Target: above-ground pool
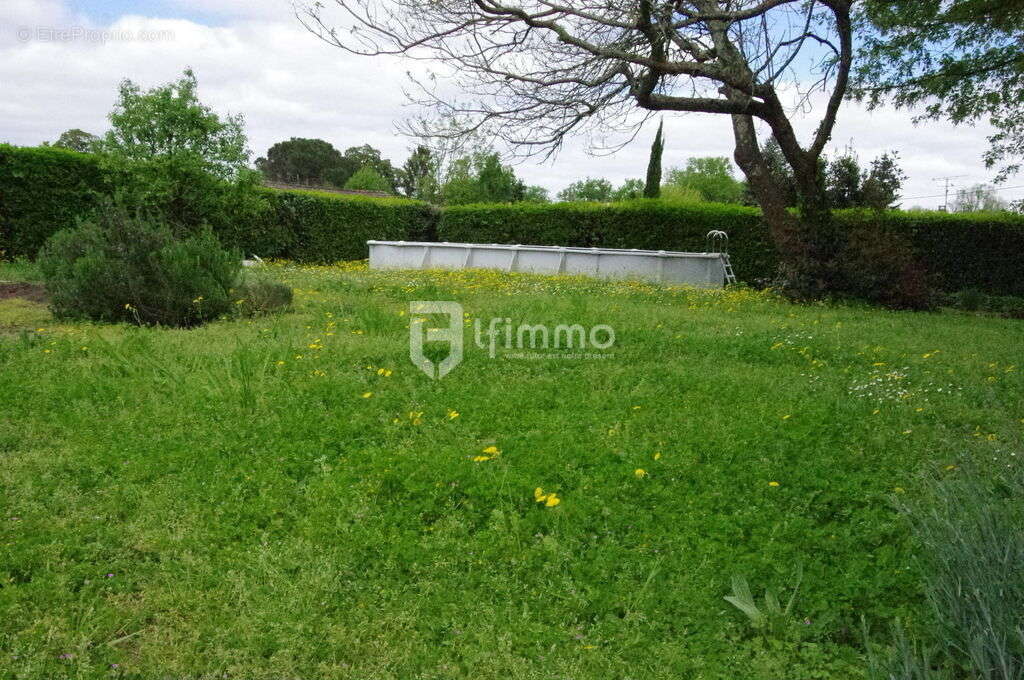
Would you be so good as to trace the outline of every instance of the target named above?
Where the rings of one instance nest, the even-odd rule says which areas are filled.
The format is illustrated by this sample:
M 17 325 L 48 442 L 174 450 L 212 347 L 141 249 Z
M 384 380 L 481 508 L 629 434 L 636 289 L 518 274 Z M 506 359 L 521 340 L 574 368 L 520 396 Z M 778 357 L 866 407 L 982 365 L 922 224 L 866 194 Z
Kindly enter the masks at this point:
M 707 288 L 722 287 L 726 280 L 727 255 L 717 252 L 703 253 L 625 249 L 585 248 L 550 246 L 387 241 L 368 241 L 370 269 L 495 269 L 505 271 L 544 274 L 576 274 L 596 277 L 636 279 L 658 282 L 687 284 Z

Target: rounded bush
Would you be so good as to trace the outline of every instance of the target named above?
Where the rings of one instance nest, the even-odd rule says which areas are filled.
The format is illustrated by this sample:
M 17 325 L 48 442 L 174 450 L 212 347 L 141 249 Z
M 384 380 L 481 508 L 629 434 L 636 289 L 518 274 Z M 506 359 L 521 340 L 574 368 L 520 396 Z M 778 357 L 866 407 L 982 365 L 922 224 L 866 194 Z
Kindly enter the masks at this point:
M 39 262 L 51 300 L 51 307 L 56 318 L 186 327 L 197 325 L 228 312 L 234 303 L 234 289 L 242 266 L 240 254 L 224 249 L 208 228 L 178 239 L 165 222 L 139 214 L 131 215 L 122 207 L 107 205 L 98 211 L 95 218 L 74 229 L 60 231 L 47 242 L 40 253 Z

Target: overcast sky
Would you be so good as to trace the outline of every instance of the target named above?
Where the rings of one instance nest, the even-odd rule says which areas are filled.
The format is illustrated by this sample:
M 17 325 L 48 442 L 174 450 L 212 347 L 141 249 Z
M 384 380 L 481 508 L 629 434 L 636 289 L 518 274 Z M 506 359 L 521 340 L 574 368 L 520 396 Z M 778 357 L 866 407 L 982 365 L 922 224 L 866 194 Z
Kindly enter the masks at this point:
M 96 134 L 105 131 L 119 81 L 127 77 L 147 88 L 175 79 L 186 66 L 197 72 L 202 100 L 219 112 L 244 114 L 253 156 L 263 155 L 271 144 L 294 136 L 323 138 L 341 150 L 367 142 L 401 165 L 414 141 L 397 134 L 395 124 L 412 114 L 401 93 L 411 64 L 399 60 L 353 57 L 314 38 L 294 18 L 288 0 L 0 0 L 0 141 L 29 146 L 56 139 L 62 131 L 75 126 Z M 912 124 L 913 113 L 890 110 L 868 112 L 849 102 L 840 112 L 832 149 L 854 143 L 863 164 L 888 149 L 899 150 L 908 179 L 904 205 L 938 206 L 943 186 L 932 178 L 963 175 L 952 181 L 957 187 L 990 180 L 992 174 L 982 163 L 987 128 L 954 127 L 945 123 Z M 555 193 L 577 178 L 592 176 L 620 180 L 644 175 L 653 126 L 630 145 L 613 156 L 589 156 L 583 139 L 570 144 L 552 161 L 519 164 L 516 171 L 530 184 L 540 184 Z M 665 166 L 681 164 L 690 156 L 731 156 L 733 143 L 727 117 L 704 114 L 665 114 Z M 806 137 L 812 131 L 818 110 L 797 124 Z M 1024 188 L 999 192 L 1006 199 L 1024 198 Z M 1024 184 L 1020 177 L 1006 185 Z

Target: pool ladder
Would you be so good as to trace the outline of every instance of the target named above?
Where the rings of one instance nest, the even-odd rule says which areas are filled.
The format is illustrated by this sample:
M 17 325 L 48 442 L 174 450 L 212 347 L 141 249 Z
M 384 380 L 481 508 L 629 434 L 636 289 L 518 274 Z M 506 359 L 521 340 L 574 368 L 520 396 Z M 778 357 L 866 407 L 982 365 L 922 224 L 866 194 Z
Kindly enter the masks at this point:
M 738 282 L 728 253 L 728 236 L 725 231 L 717 230 L 712 230 L 707 233 L 706 238 L 706 252 L 720 254 L 722 260 L 725 280 L 725 284 L 734 284 Z

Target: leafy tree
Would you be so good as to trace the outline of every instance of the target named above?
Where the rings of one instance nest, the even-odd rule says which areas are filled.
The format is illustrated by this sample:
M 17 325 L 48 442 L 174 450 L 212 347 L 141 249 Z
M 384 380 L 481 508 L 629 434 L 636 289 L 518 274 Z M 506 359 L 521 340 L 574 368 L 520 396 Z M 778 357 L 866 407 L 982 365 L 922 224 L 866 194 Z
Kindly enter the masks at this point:
M 845 153 L 826 163 L 826 171 L 825 175 L 826 189 L 831 207 L 835 209 L 840 209 L 856 207 L 862 205 L 861 170 L 857 156 L 852 149 L 847 149 Z
M 160 160 L 196 163 L 206 172 L 224 179 L 234 178 L 245 171 L 250 154 L 243 128 L 243 117 L 239 115 L 221 117 L 199 101 L 197 95 L 197 79 L 191 69 L 186 69 L 179 80 L 145 91 L 128 79 L 122 81 L 114 111 L 110 115 L 111 129 L 96 145 L 97 150 L 106 155 L 128 160 L 145 161 Z
M 435 201 L 439 190 L 437 181 L 438 163 L 429 147 L 419 145 L 410 155 L 398 174 L 398 185 L 403 194 L 411 198 L 428 201 Z
M 664 147 L 663 134 L 663 120 L 659 125 L 654 142 L 651 149 L 643 195 L 647 198 L 658 198 L 660 195 L 662 171 L 662 156 Z
M 529 203 L 550 203 L 551 201 L 548 190 L 546 188 L 536 185 L 525 186 L 523 193 L 522 201 Z
M 390 182 L 371 166 L 367 165 L 360 169 L 349 178 L 344 185 L 344 189 L 353 190 L 383 192 L 390 193 L 392 190 Z
M 497 152 L 481 150 L 454 160 L 449 167 L 440 194 L 445 205 L 462 205 L 472 203 L 508 203 L 522 200 L 525 193 L 525 186 L 516 176 L 511 167 L 503 165 Z
M 74 128 L 65 131 L 60 135 L 57 141 L 53 143 L 53 146 L 80 152 L 85 153 L 92 151 L 94 144 L 98 141 L 98 137 L 80 129 Z
M 1009 206 L 1006 201 L 1000 198 L 992 186 L 977 184 L 970 187 L 958 190 L 956 198 L 951 208 L 952 212 L 965 213 L 1007 210 Z
M 611 201 L 621 201 L 637 199 L 644 195 L 645 181 L 640 179 L 632 178 L 624 181 L 624 183 L 613 191 L 610 197 Z
M 129 80 L 121 82 L 115 107 L 110 116 L 111 128 L 95 146 L 101 165 L 112 177 L 122 202 L 160 217 L 182 232 L 193 233 L 207 225 L 229 229 L 239 226 L 225 222 L 231 218 L 246 224 L 264 207 L 263 199 L 252 190 L 259 182 L 259 174 L 247 168 L 249 154 L 241 116 L 221 116 L 198 100 L 196 76 L 187 69 L 179 80 L 145 91 Z
M 326 183 L 328 173 L 342 165 L 342 154 L 329 143 L 322 139 L 292 138 L 287 141 L 279 142 L 270 147 L 266 157 L 257 159 L 256 166 L 269 180 L 310 185 Z
M 689 186 L 671 184 L 667 184 L 662 186 L 661 199 L 668 202 L 697 203 L 702 202 L 705 200 L 701 192 Z
M 576 202 L 580 201 L 597 202 L 608 202 L 613 200 L 613 186 L 611 182 L 602 178 L 589 178 L 574 182 L 557 194 L 558 200 L 564 202 Z
M 489 136 L 534 154 L 556 150 L 570 134 L 631 130 L 643 122 L 636 110 L 694 112 L 730 116 L 735 146 L 734 159 L 746 177 L 773 236 L 789 291 L 805 296 L 842 290 L 848 279 L 841 255 L 848 241 L 830 215 L 820 161 L 847 91 L 854 50 L 853 0 L 806 1 L 802 0 L 655 0 L 531 2 L 512 0 L 378 0 L 337 0 L 333 3 L 299 0 L 296 11 L 307 28 L 332 45 L 363 55 L 403 54 L 437 60 L 450 70 L 465 95 L 457 101 L 431 96 L 432 84 L 423 83 L 421 103 L 436 111 L 409 124 L 413 132 L 440 140 L 472 134 Z M 824 93 L 821 114 L 807 140 L 798 138 L 784 94 L 803 70 L 791 66 L 814 61 L 823 76 L 811 85 Z M 799 210 L 787 210 L 787 188 L 779 185 L 764 158 L 758 123 L 770 130 L 792 179 Z M 329 12 L 336 6 L 346 25 L 351 18 L 361 27 L 357 33 L 338 26 Z
M 688 188 L 697 192 L 707 201 L 723 203 L 741 203 L 744 191 L 743 184 L 734 177 L 731 162 L 726 157 L 694 157 L 689 159 L 684 168 L 674 168 L 670 170 L 666 184 L 681 188 Z
M 368 144 L 356 147 L 350 147 L 344 152 L 341 164 L 328 173 L 328 181 L 337 186 L 344 187 L 349 178 L 361 169 L 368 166 L 372 168 L 388 182 L 388 192 L 396 192 L 398 184 L 398 173 L 389 160 L 382 158 L 380 151 Z
M 873 106 L 889 103 L 906 108 L 924 107 L 923 119 L 947 118 L 957 124 L 987 119 L 996 131 L 989 139 L 991 145 L 984 157 L 988 167 L 1003 165 L 999 179 L 1019 170 L 1024 152 L 1024 7 L 1019 0 L 953 0 L 945 2 L 916 0 L 865 0 L 860 18 L 864 26 L 862 51 L 855 77 L 855 94 Z
M 897 203 L 903 184 L 907 177 L 898 164 L 899 156 L 897 151 L 885 153 L 872 161 L 870 171 L 863 175 L 861 188 L 860 205 L 881 211 L 898 207 Z

